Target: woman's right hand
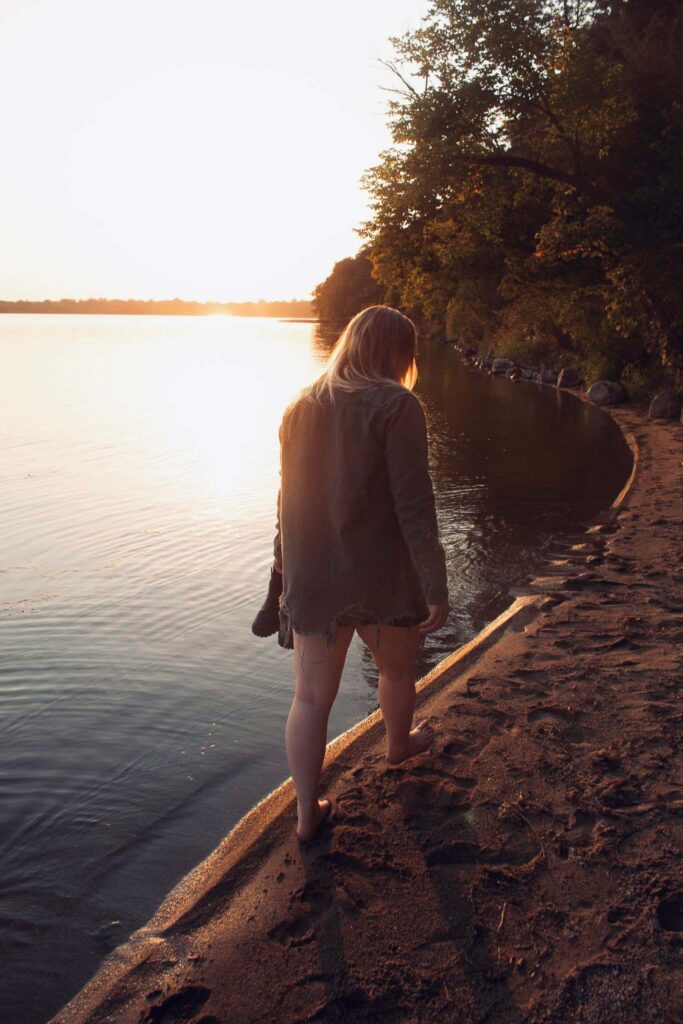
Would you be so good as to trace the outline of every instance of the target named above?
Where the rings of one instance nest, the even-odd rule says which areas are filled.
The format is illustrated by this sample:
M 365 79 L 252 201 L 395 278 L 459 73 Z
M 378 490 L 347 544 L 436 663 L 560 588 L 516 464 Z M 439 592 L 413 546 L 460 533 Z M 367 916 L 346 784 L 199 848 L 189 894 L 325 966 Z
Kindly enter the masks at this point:
M 424 635 L 432 633 L 438 630 L 446 623 L 450 609 L 448 602 L 444 602 L 437 604 L 428 604 L 429 612 L 428 618 L 419 623 L 419 630 L 420 634 Z

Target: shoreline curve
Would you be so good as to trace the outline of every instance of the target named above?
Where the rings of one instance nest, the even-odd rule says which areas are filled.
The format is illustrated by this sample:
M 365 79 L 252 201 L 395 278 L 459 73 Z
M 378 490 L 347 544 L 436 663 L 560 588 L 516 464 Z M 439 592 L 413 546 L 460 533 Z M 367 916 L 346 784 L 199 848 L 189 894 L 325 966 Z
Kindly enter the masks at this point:
M 143 991 L 152 985 L 151 978 L 163 978 L 159 994 L 178 983 L 194 956 L 200 964 L 205 958 L 195 952 L 197 936 L 205 934 L 208 924 L 230 916 L 233 904 L 240 905 L 241 898 L 276 849 L 292 840 L 294 788 L 289 778 L 257 804 L 234 826 L 221 843 L 171 890 L 149 921 L 107 957 L 90 981 L 52 1019 L 53 1024 L 86 1024 L 166 1019 L 161 1015 L 141 1016 L 140 1005 L 149 1009 L 150 1001 Z M 533 625 L 566 599 L 560 577 L 537 578 L 495 619 L 469 641 L 447 656 L 417 683 L 417 710 L 432 704 L 442 691 L 469 696 L 472 670 L 511 634 L 526 634 Z M 328 743 L 323 771 L 323 785 L 332 789 L 366 757 L 374 767 L 378 763 L 374 750 L 382 728 L 379 709 Z M 630 476 L 610 506 L 595 518 L 600 521 L 592 529 L 605 538 L 628 501 L 640 471 L 641 451 L 632 422 L 639 413 L 612 408 L 601 410 L 615 419 L 633 456 Z M 385 768 L 389 774 L 403 777 L 404 773 Z M 180 1016 L 179 1020 L 195 1020 L 194 1016 Z M 229 1019 L 251 1020 L 238 1015 Z

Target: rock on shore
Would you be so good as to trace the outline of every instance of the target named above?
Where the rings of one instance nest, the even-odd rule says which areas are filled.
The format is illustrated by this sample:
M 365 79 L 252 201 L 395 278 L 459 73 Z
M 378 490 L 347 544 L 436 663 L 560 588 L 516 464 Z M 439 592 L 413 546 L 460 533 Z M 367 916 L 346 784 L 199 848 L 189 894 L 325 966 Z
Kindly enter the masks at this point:
M 587 399 L 597 405 L 611 405 L 622 401 L 625 397 L 624 389 L 620 383 L 612 381 L 600 381 L 588 387 L 586 394 Z
M 681 411 L 681 398 L 672 390 L 664 390 L 656 395 L 652 400 L 649 407 L 649 416 L 652 418 L 676 419 Z
M 575 368 L 567 367 L 560 371 L 557 381 L 557 387 L 562 388 L 570 388 L 579 387 L 583 381 L 580 374 Z

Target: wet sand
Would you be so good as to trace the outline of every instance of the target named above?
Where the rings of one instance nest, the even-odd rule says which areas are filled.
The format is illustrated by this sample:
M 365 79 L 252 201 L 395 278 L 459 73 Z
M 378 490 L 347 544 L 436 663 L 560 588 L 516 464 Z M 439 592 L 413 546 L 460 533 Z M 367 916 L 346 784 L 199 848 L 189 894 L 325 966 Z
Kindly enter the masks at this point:
M 683 666 L 683 425 L 649 421 L 641 412 L 625 409 L 613 414 L 637 448 L 636 471 L 622 502 L 562 549 L 548 569 L 486 633 L 435 669 L 420 688 L 418 717 L 431 717 L 440 732 L 431 754 L 393 768 L 384 762 L 382 725 L 375 715 L 331 745 L 324 780 L 334 804 L 333 822 L 305 849 L 294 838 L 293 788 L 287 782 L 246 817 L 216 851 L 172 892 L 151 922 L 111 956 L 97 976 L 54 1020 L 60 1024 L 315 1022 L 461 1022 L 467 1024 L 656 1024 L 683 1021 L 683 765 L 677 754 L 683 729 L 680 689 Z

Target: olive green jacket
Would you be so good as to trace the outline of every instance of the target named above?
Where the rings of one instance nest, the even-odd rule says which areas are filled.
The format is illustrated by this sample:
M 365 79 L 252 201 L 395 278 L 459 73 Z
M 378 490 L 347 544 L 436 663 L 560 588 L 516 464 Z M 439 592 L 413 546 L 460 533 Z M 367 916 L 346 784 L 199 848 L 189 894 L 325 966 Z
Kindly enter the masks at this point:
M 426 420 L 421 403 L 415 395 L 398 384 L 394 386 L 373 386 L 350 392 L 335 389 L 333 402 L 326 396 L 316 402 L 307 390 L 286 411 L 280 428 L 281 475 L 275 555 L 283 563 L 283 593 L 280 606 L 280 643 L 291 647 L 291 630 L 307 635 L 325 635 L 331 643 L 341 622 L 414 624 L 428 616 L 427 604 L 437 604 L 448 599 L 445 559 L 438 532 L 433 489 L 429 473 Z

